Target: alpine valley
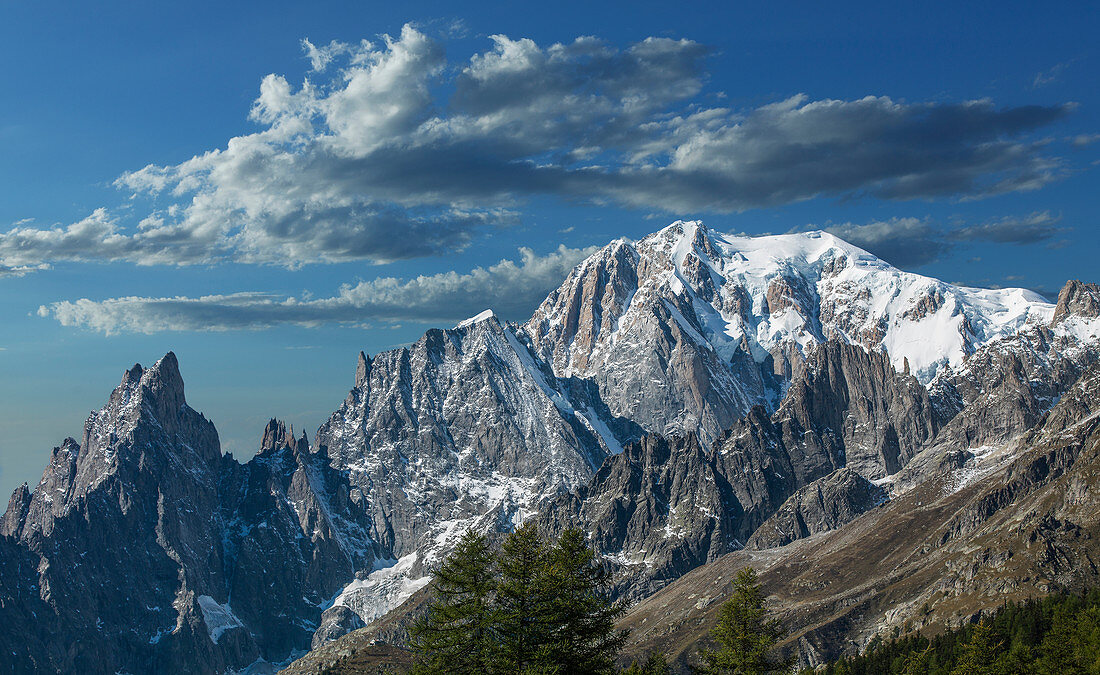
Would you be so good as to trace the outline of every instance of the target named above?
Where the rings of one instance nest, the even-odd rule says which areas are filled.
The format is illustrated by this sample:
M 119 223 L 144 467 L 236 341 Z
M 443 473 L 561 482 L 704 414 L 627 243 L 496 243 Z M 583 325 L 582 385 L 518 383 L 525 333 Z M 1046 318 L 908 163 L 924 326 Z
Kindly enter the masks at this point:
M 633 603 L 623 620 L 631 656 L 659 646 L 683 665 L 706 634 L 738 568 L 754 565 L 788 636 L 782 647 L 808 667 L 864 645 L 878 632 L 960 622 L 1011 599 L 1100 583 L 1100 286 L 1070 280 L 1053 305 L 1030 290 L 965 288 L 905 272 L 823 231 L 750 238 L 719 234 L 696 222 L 677 222 L 639 241 L 615 240 L 578 265 L 523 324 L 503 323 L 489 310 L 447 330 L 432 330 L 406 348 L 358 358 L 353 389 L 311 440 L 273 419 L 262 432 L 258 454 L 244 463 L 221 451 L 215 426 L 187 404 L 176 356 L 127 370 L 102 409 L 90 414 L 80 438 L 61 441 L 36 487 L 17 488 L 0 523 L 0 659 L 10 672 L 157 673 L 273 672 L 306 654 L 290 672 L 352 671 L 368 652 L 401 647 L 407 622 L 425 602 L 431 570 L 467 529 L 503 533 L 532 518 L 549 536 L 579 526 L 611 568 L 614 594 Z

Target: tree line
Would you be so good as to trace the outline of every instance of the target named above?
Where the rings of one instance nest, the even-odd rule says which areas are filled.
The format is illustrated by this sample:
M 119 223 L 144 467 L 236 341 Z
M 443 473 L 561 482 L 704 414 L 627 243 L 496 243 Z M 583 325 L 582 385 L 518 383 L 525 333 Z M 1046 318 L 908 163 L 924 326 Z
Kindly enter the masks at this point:
M 566 530 L 556 541 L 547 541 L 535 526 L 526 523 L 507 536 L 497 550 L 486 536 L 469 530 L 433 574 L 434 601 L 410 629 L 410 646 L 416 658 L 414 674 L 498 675 L 601 675 L 619 672 L 630 675 L 668 675 L 671 670 L 665 655 L 656 651 L 618 671 L 616 665 L 629 633 L 614 626 L 627 606 L 610 598 L 608 569 L 577 529 Z M 752 567 L 738 572 L 730 599 L 722 605 L 712 635 L 714 646 L 699 651 L 695 673 L 753 675 L 789 671 L 790 663 L 772 657 L 773 648 L 781 634 L 779 622 L 766 616 L 765 599 Z
M 533 524 L 525 524 L 506 537 L 496 549 L 485 535 L 467 531 L 456 548 L 434 572 L 434 600 L 409 631 L 418 674 L 535 675 L 600 674 L 667 675 L 672 671 L 665 655 L 657 651 L 619 671 L 616 666 L 629 633 L 614 626 L 627 606 L 610 598 L 609 571 L 578 529 L 567 530 L 555 541 L 547 541 Z M 1029 672 L 1044 675 L 1100 674 L 1100 589 L 1081 595 L 1057 594 L 1024 602 L 1006 602 L 998 611 L 978 622 L 947 630 L 931 638 L 919 634 L 873 639 L 862 653 L 840 658 L 802 674 L 841 675 L 1006 675 Z M 691 672 L 709 675 L 757 675 L 791 672 L 792 662 L 776 657 L 776 645 L 784 634 L 779 621 L 768 616 L 765 597 L 755 571 L 748 566 L 737 573 L 730 596 L 720 607 L 709 645 L 691 656 Z
M 842 658 L 826 665 L 822 672 L 826 675 L 1010 675 L 1025 673 L 1044 675 L 1071 675 L 1100 674 L 1100 589 L 1084 594 L 1056 594 L 1023 602 L 1006 602 L 998 611 L 976 623 L 948 630 L 931 638 L 918 635 L 873 640 L 861 654 Z

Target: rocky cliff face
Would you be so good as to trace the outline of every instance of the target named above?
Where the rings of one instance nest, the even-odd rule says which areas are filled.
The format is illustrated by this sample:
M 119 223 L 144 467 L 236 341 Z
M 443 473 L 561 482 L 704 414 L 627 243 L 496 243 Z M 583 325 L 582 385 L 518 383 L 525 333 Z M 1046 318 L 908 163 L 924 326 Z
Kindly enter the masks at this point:
M 657 646 L 686 663 L 705 636 L 738 568 L 752 564 L 761 574 L 771 609 L 779 614 L 787 634 L 785 648 L 806 667 L 866 644 L 872 635 L 969 622 L 982 612 L 996 609 L 1007 599 L 1020 600 L 1059 590 L 1078 591 L 1100 583 L 1098 539 L 1100 519 L 1095 486 L 1100 474 L 1100 373 L 1094 365 L 1060 397 L 1059 402 L 1033 427 L 1007 444 L 971 455 L 960 464 L 928 474 L 923 481 L 851 521 L 808 539 L 796 539 L 783 546 L 733 552 L 690 572 L 632 608 L 622 624 L 632 630 L 629 653 L 642 653 Z M 753 537 L 771 537 L 771 527 L 793 515 L 790 502 Z
M 138 366 L 126 372 L 104 409 L 89 417 L 80 444 L 70 439 L 55 449 L 41 481 L 30 495 L 18 490 L 4 522 L 3 536 L 21 552 L 23 575 L 2 579 L 6 589 L 38 619 L 21 625 L 6 620 L 4 652 L 22 655 L 17 668 L 81 672 L 137 670 L 174 659 L 198 672 L 219 672 L 231 663 L 258 657 L 256 645 L 240 638 L 225 610 L 218 625 L 218 644 L 209 638 L 203 610 L 227 606 L 218 488 L 221 454 L 214 426 L 186 405 L 175 358 L 171 353 L 147 371 Z
M 410 347 L 358 359 L 354 388 L 311 443 L 273 420 L 263 433 L 259 454 L 245 464 L 221 453 L 212 424 L 186 405 L 175 357 L 128 371 L 104 408 L 89 418 L 81 442 L 68 439 L 55 450 L 38 486 L 17 489 L 0 524 L 0 622 L 20 628 L 0 635 L 0 653 L 13 653 L 17 670 L 215 672 L 280 662 L 382 615 L 425 585 L 428 570 L 466 527 L 507 531 L 521 520 L 537 516 L 549 531 L 581 524 L 615 568 L 619 593 L 640 598 L 691 570 L 732 556 L 768 521 L 776 535 L 759 546 L 839 527 L 867 505 L 866 480 L 884 483 L 897 495 L 915 481 L 989 459 L 983 445 L 1012 439 L 1033 426 L 1096 361 L 1095 287 L 1068 286 L 1056 308 L 1023 290 L 968 290 L 900 271 L 822 232 L 754 238 L 719 235 L 692 223 L 677 223 L 638 242 L 616 241 L 576 268 L 523 326 L 502 323 L 488 312 L 449 330 L 432 330 Z
M 695 567 L 742 547 L 752 534 L 797 491 L 829 475 L 835 480 L 822 486 L 833 498 L 830 514 L 813 522 L 842 524 L 845 514 L 866 511 L 868 495 L 854 487 L 856 479 L 869 486 L 860 473 L 877 479 L 895 471 L 934 437 L 940 424 L 925 388 L 912 376 L 896 373 L 883 354 L 865 351 L 862 347 L 831 341 L 814 348 L 780 408 L 770 416 L 759 405 L 734 424 L 713 444 L 706 448 L 695 435 L 670 440 L 658 435 L 647 436 L 604 464 L 588 484 L 548 505 L 539 521 L 551 534 L 575 525 L 591 533 L 593 543 L 613 564 L 616 592 L 632 597 L 644 596 Z
M 1084 283 L 1078 280 L 1069 280 L 1060 292 L 1054 313 L 1052 323 L 1057 324 L 1069 317 L 1074 316 L 1085 319 L 1100 317 L 1100 286 L 1094 283 Z
M 274 419 L 265 432 L 260 453 L 244 466 L 222 453 L 213 425 L 186 404 L 176 358 L 170 353 L 152 367 L 128 370 L 104 409 L 89 416 L 81 443 L 70 439 L 54 450 L 50 463 L 33 493 L 25 486 L 15 491 L 2 523 L 0 618 L 6 627 L 0 645 L 16 672 L 223 672 L 262 660 L 281 661 L 310 642 L 322 608 L 358 568 L 370 567 L 381 551 L 368 537 L 369 517 L 350 502 L 347 478 Z
M 979 347 L 1032 325 L 1050 321 L 1054 309 L 1036 294 L 1019 289 L 997 291 L 962 288 L 901 271 L 829 234 L 819 232 L 751 238 L 716 234 L 696 222 L 678 222 L 638 242 L 616 241 L 578 266 L 523 327 L 535 350 L 557 376 L 591 379 L 613 415 L 633 420 L 645 431 L 678 437 L 693 431 L 707 445 L 757 404 L 774 411 L 788 381 L 800 371 L 813 347 L 829 340 L 884 351 L 896 370 L 910 372 L 926 384 L 947 366 L 958 367 Z
M 374 573 L 351 581 L 334 603 L 352 609 L 364 622 L 379 617 L 427 582 L 428 570 L 466 529 L 507 530 L 557 495 L 585 483 L 609 452 L 620 448 L 615 431 L 630 427 L 579 397 L 536 361 L 514 332 L 489 314 L 450 330 L 432 330 L 413 346 L 367 358 L 361 354 L 356 385 L 338 411 L 317 431 L 316 445 L 336 469 L 346 473 L 352 485 L 352 497 L 371 519 L 370 539 L 387 552 Z
M 845 468 L 838 470 L 803 487 L 794 494 L 766 521 L 756 530 L 746 543 L 746 549 L 766 549 L 784 546 L 797 540 L 833 530 L 854 520 L 864 513 L 886 502 L 888 498 L 886 491 L 850 469 Z

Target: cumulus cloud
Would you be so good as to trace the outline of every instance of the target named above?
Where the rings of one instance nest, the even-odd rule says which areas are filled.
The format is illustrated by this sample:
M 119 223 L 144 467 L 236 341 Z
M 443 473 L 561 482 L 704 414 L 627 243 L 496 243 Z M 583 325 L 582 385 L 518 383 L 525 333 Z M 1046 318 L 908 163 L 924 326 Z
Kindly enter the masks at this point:
M 448 61 L 442 43 L 407 24 L 398 35 L 357 43 L 301 44 L 312 70 L 300 86 L 275 73 L 264 77 L 249 116 L 261 129 L 176 165 L 150 166 L 121 175 L 116 186 L 152 204 L 138 226 L 128 228 L 103 209 L 78 224 L 50 229 L 18 227 L 0 235 L 0 264 L 11 266 L 91 259 L 152 264 L 189 264 L 231 261 L 288 266 L 356 260 L 386 262 L 462 249 L 480 232 L 516 221 L 526 200 L 538 196 L 671 212 L 731 212 L 821 197 L 974 198 L 1040 187 L 1064 173 L 1061 163 L 1035 133 L 1068 113 L 1070 106 L 998 108 L 988 100 L 947 103 L 908 103 L 881 96 L 849 100 L 811 100 L 803 94 L 749 110 L 704 105 L 706 46 L 691 41 L 652 37 L 619 49 L 591 36 L 551 45 L 494 34 L 490 48 L 463 61 Z
M 455 322 L 490 307 L 504 318 L 526 318 L 578 262 L 594 252 L 594 248 L 574 249 L 561 246 L 556 251 L 541 257 L 528 248 L 520 249 L 520 262 L 508 260 L 461 275 L 453 271 L 407 280 L 386 277 L 342 286 L 334 296 L 321 298 L 275 296 L 267 293 L 248 292 L 197 297 L 123 297 L 97 301 L 86 299 L 59 302 L 39 307 L 38 315 L 55 319 L 63 325 L 82 327 L 107 334 L 173 331 L 216 331 L 269 328 L 280 325 L 314 326 L 375 321 Z
M 897 266 L 905 268 L 919 267 L 939 260 L 961 243 L 978 242 L 1025 245 L 1048 241 L 1065 232 L 1066 228 L 1059 226 L 1062 217 L 1043 211 L 1021 216 L 1009 216 L 976 224 L 944 227 L 925 218 L 903 217 L 861 224 L 847 223 L 827 225 L 823 229 Z M 807 226 L 796 230 L 804 231 L 815 227 Z

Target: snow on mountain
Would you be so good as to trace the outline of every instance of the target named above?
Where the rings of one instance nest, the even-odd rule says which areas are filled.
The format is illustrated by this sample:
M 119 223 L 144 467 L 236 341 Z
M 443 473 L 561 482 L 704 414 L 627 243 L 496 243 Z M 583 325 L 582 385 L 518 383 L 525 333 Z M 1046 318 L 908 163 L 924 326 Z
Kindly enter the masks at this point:
M 552 498 L 585 482 L 603 458 L 650 430 L 674 436 L 696 431 L 707 445 L 757 403 L 774 409 L 812 348 L 831 339 L 884 351 L 899 372 L 907 368 L 925 383 L 947 364 L 958 365 L 980 345 L 1034 323 L 1049 321 L 1055 307 L 1030 291 L 962 288 L 899 270 L 836 237 L 822 232 L 746 238 L 710 232 L 697 222 L 678 222 L 637 242 L 616 240 L 579 265 L 523 326 L 504 325 L 489 309 L 446 331 L 432 331 L 412 347 L 361 361 L 357 384 L 345 404 L 318 433 L 317 442 L 359 487 L 380 531 L 374 538 L 392 551 L 392 563 L 353 579 L 335 601 L 370 622 L 423 585 L 427 569 L 443 556 L 466 527 L 508 529 Z
M 749 237 L 712 233 L 696 222 L 678 222 L 637 242 L 617 239 L 577 266 L 524 325 L 504 324 L 490 309 L 447 330 L 431 330 L 409 347 L 358 358 L 354 388 L 310 444 L 274 420 L 267 426 L 260 454 L 244 465 L 221 453 L 214 425 L 186 405 L 175 357 L 128 371 L 104 408 L 89 418 L 80 444 L 71 439 L 56 449 L 38 487 L 16 490 L 0 526 L 0 588 L 19 602 L 0 604 L 0 619 L 24 629 L 1 644 L 64 670 L 132 669 L 174 653 L 179 672 L 221 672 L 323 643 L 390 610 L 426 583 L 429 572 L 466 528 L 504 531 L 604 475 L 603 484 L 653 504 L 672 487 L 657 473 L 633 481 L 638 447 L 622 449 L 650 432 L 682 438 L 648 448 L 694 447 L 696 485 L 704 485 L 707 461 L 722 462 L 732 500 L 719 498 L 705 519 L 674 512 L 640 524 L 666 549 L 670 574 L 686 568 L 675 542 L 691 540 L 698 564 L 743 539 L 796 489 L 843 466 L 871 479 L 894 473 L 932 438 L 993 446 L 1030 425 L 1099 357 L 1100 288 L 1078 282 L 1068 283 L 1056 307 L 1029 291 L 964 288 L 902 271 L 825 232 Z M 718 521 L 735 537 L 699 537 L 683 528 Z M 632 520 L 618 517 L 606 529 L 621 553 Z M 662 458 L 670 476 L 685 475 L 683 455 Z M 621 503 L 579 500 L 581 515 Z M 114 632 L 108 641 L 85 618 L 95 616 Z M 760 470 L 749 474 L 739 462 L 756 457 Z M 725 431 L 763 429 L 742 439 Z
M 616 240 L 578 266 L 523 327 L 537 351 L 559 377 L 594 378 L 612 413 L 632 419 L 649 431 L 677 434 L 693 430 L 711 439 L 755 403 L 776 407 L 785 383 L 801 366 L 809 350 L 831 338 L 885 351 L 898 371 L 908 370 L 926 384 L 947 365 L 958 366 L 981 345 L 1051 319 L 1055 307 L 1028 289 L 969 289 L 900 270 L 829 233 L 817 232 L 752 237 L 721 234 L 705 229 L 701 223 L 679 221 L 637 242 Z M 669 402 L 679 403 L 680 411 L 669 414 Z
M 349 479 L 373 522 L 371 537 L 390 553 L 389 563 L 356 575 L 333 603 L 350 608 L 366 622 L 383 614 L 425 583 L 429 568 L 443 557 L 466 529 L 509 529 L 554 496 L 583 484 L 609 453 L 622 450 L 614 434 L 591 408 L 571 403 L 572 395 L 491 312 L 484 312 L 450 330 L 432 330 L 410 348 L 382 353 L 369 360 L 362 356 L 356 386 L 338 411 L 318 430 L 316 445 Z

